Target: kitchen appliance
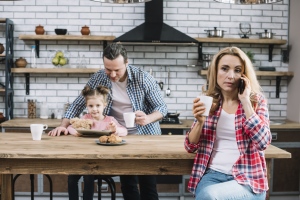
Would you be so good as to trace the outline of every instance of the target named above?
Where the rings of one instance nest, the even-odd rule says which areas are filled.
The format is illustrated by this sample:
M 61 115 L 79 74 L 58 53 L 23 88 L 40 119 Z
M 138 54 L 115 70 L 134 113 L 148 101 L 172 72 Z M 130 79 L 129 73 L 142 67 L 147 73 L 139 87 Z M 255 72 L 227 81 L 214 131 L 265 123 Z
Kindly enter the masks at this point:
M 146 43 L 153 44 L 151 43 L 160 44 L 175 44 L 194 45 L 199 44 L 197 40 L 187 35 L 164 23 L 163 22 L 163 0 L 155 0 L 145 3 L 145 22 L 142 24 L 122 35 L 114 40 L 112 42 L 121 42 L 122 44 L 129 43 L 139 43 L 148 44 Z
M 160 120 L 159 123 L 162 124 L 179 124 L 183 123 L 179 120 L 178 116 L 179 118 L 180 113 L 167 113 L 167 115 Z
M 215 26 L 213 30 L 203 30 L 207 32 L 207 36 L 210 37 L 216 37 L 223 38 L 224 34 L 225 31 L 226 33 L 226 31 L 218 29 L 217 30 L 217 26 L 216 28 Z
M 271 39 L 274 37 L 272 36 L 276 34 L 271 32 L 273 31 L 271 30 L 267 31 L 269 30 L 264 30 L 264 32 L 260 33 L 255 33 L 258 34 L 260 39 Z

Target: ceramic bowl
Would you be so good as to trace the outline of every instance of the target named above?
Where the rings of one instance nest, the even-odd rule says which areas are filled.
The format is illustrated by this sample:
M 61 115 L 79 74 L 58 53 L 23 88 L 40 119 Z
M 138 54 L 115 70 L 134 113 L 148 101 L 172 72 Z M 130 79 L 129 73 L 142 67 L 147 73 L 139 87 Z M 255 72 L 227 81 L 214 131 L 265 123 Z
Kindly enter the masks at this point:
M 58 35 L 66 35 L 67 31 L 67 29 L 55 29 L 55 33 Z

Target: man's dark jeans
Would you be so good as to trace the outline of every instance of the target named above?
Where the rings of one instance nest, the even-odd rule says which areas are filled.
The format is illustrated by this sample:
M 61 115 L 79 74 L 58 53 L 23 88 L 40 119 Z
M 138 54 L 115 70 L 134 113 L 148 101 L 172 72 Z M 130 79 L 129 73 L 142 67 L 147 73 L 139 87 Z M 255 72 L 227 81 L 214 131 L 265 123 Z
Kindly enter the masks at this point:
M 124 200 L 158 200 L 158 195 L 156 187 L 156 176 L 150 175 L 141 175 L 137 176 L 131 175 L 127 175 L 125 176 L 120 176 L 121 188 L 123 194 Z M 139 191 L 137 186 L 138 182 L 139 184 L 140 191 Z
M 68 188 L 69 200 L 78 200 L 79 197 L 78 192 L 78 182 L 82 175 L 69 175 L 68 178 Z M 84 181 L 83 200 L 93 200 L 94 190 L 94 175 L 84 175 L 83 177 Z

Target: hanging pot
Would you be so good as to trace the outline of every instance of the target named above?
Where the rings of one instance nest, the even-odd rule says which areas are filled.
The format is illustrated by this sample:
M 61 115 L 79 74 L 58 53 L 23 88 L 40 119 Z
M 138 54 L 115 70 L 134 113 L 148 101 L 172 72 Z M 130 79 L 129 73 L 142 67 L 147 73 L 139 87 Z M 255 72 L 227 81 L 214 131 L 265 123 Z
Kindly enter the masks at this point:
M 0 43 L 0 54 L 2 54 L 3 53 L 5 49 L 2 43 Z
M 207 36 L 210 37 L 216 37 L 223 38 L 224 34 L 224 32 L 227 32 L 223 30 L 218 30 L 217 27 L 213 27 L 215 28 L 212 30 L 203 30 L 207 32 Z
M 273 37 L 274 34 L 275 36 L 275 33 L 272 33 L 271 29 L 270 31 L 266 30 L 263 31 L 265 32 L 259 33 L 255 33 L 258 34 L 260 39 L 272 39 Z
M 44 27 L 40 25 L 38 26 L 36 26 L 35 33 L 38 35 L 43 35 L 45 32 Z

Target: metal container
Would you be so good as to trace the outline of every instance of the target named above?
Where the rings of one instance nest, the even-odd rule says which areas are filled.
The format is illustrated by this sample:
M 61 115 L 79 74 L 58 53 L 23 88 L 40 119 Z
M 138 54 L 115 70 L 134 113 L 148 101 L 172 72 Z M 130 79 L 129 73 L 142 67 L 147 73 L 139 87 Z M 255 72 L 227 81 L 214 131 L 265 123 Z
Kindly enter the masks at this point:
M 223 38 L 224 34 L 224 32 L 227 32 L 223 30 L 218 30 L 217 27 L 213 27 L 215 28 L 212 30 L 203 30 L 207 32 L 207 36 L 210 37 L 216 37 Z
M 202 68 L 203 70 L 207 70 L 209 67 L 211 63 L 211 61 L 209 60 L 203 60 L 202 63 Z
M 259 33 L 255 33 L 258 34 L 260 39 L 272 39 L 273 37 L 274 34 L 275 36 L 275 33 L 272 33 L 271 29 L 270 31 L 266 30 L 263 31 L 265 32 Z

